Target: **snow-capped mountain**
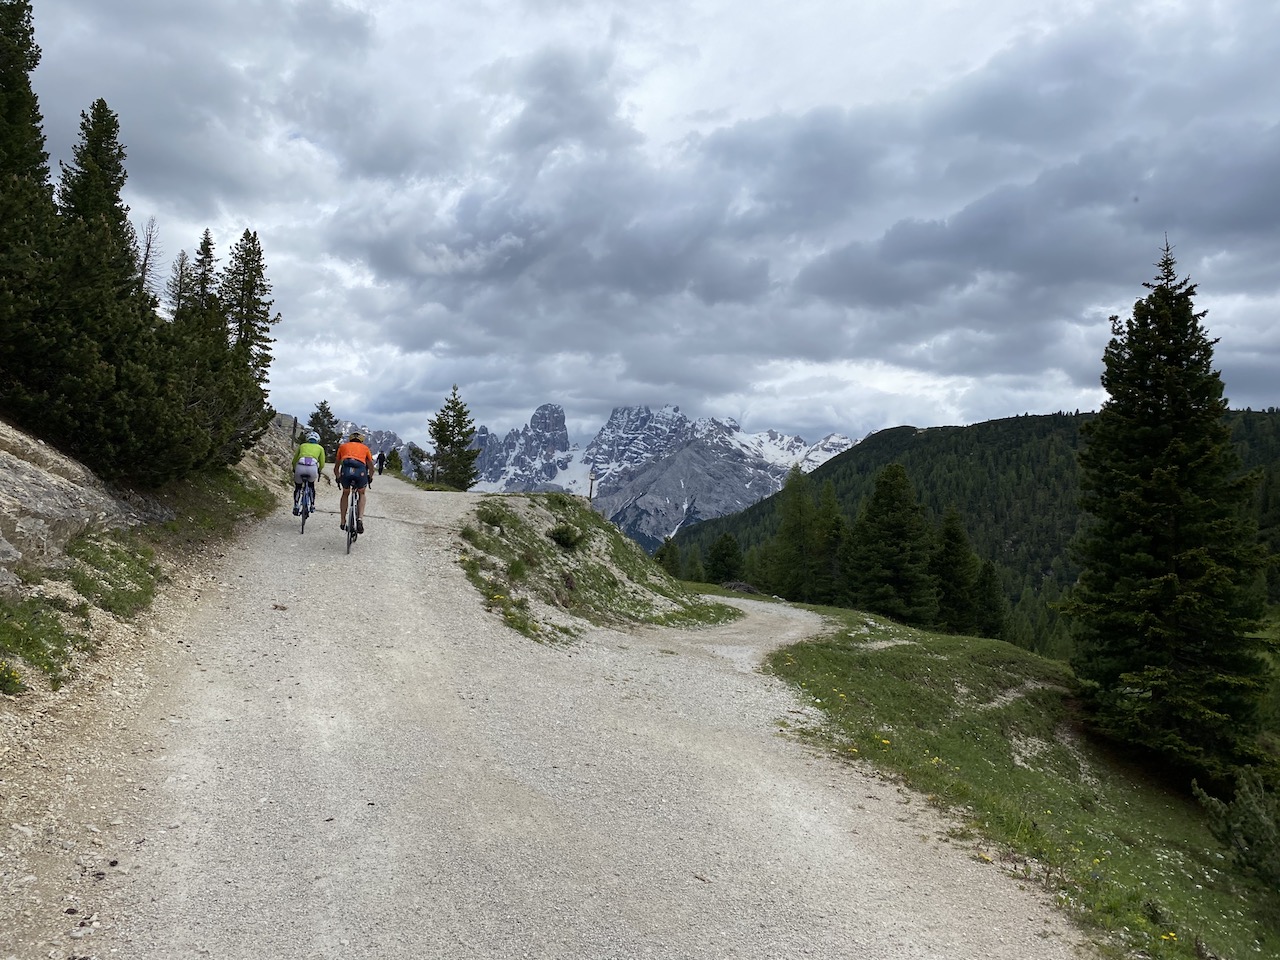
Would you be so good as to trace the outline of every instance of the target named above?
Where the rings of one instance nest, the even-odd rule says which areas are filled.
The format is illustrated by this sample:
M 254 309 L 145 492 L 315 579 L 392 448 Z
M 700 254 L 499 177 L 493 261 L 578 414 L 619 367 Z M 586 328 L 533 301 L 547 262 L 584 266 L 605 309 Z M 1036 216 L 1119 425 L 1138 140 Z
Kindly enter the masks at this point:
M 398 449 L 407 464 L 407 458 L 404 454 L 405 442 L 401 440 L 397 434 L 392 431 L 369 428 L 351 421 L 338 421 L 338 429 L 343 440 L 354 430 L 360 430 L 365 436 L 365 442 L 375 457 L 380 452 L 389 454 L 392 449 Z
M 712 418 L 690 420 L 676 407 L 615 407 L 606 423 L 584 449 L 569 443 L 563 408 L 546 403 L 535 410 L 529 424 L 500 438 L 485 427 L 478 428 L 474 446 L 482 451 L 477 463 L 480 480 L 473 489 L 495 492 L 558 490 L 593 496 L 593 506 L 641 544 L 652 550 L 684 524 L 738 511 L 778 491 L 793 464 L 808 472 L 855 443 L 836 433 L 811 446 L 801 438 L 772 431 L 745 435 L 735 420 Z

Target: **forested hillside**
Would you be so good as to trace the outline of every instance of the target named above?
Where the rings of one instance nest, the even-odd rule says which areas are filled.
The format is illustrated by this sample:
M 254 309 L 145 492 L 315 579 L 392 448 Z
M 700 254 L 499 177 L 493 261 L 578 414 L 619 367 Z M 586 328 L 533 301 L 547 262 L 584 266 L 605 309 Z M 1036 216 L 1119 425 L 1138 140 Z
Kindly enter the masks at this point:
M 1067 550 L 1079 520 L 1076 452 L 1080 442 L 1080 426 L 1094 415 L 1057 413 L 924 429 L 904 425 L 873 434 L 810 474 L 811 487 L 818 491 L 830 481 L 842 514 L 851 524 L 881 471 L 893 462 L 903 465 L 929 520 L 938 527 L 949 506 L 956 507 L 978 558 L 996 562 L 1013 611 L 1010 639 L 1041 651 L 1062 655 L 1061 638 L 1053 639 L 1058 622 L 1053 603 L 1078 574 Z M 1263 538 L 1273 554 L 1280 553 L 1280 410 L 1233 411 L 1227 417 L 1246 469 L 1261 469 L 1263 476 L 1256 505 Z M 711 520 L 680 532 L 674 540 L 684 559 L 708 556 L 714 543 L 727 531 L 736 538 L 747 560 L 778 533 L 780 493 L 732 516 Z M 1269 577 L 1270 600 L 1280 601 L 1280 572 L 1273 567 Z

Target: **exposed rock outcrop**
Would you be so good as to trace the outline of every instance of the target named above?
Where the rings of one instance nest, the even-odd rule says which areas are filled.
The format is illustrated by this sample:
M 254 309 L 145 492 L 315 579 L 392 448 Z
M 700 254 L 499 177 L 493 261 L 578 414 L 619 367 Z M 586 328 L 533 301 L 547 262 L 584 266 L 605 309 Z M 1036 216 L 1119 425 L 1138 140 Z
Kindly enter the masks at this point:
M 67 543 L 88 530 L 126 527 L 138 521 L 135 509 L 112 493 L 87 467 L 5 422 L 0 420 L 0 470 L 6 481 L 0 488 L 0 589 L 15 590 L 21 583 L 12 571 L 19 566 L 47 567 L 59 565 Z

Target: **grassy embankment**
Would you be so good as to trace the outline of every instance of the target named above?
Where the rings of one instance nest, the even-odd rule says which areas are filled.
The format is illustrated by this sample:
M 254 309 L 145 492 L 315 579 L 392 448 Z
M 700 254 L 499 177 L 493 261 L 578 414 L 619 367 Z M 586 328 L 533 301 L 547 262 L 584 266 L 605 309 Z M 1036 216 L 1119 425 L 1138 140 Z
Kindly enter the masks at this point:
M 721 623 L 737 618 L 741 613 L 727 605 L 709 602 L 666 575 L 636 543 L 591 509 L 582 498 L 563 493 L 538 493 L 522 495 L 496 495 L 483 499 L 476 511 L 476 523 L 467 525 L 461 535 L 471 548 L 462 557 L 463 568 L 482 596 L 487 609 L 497 612 L 510 627 L 540 642 L 570 642 L 580 631 L 569 618 L 545 615 L 547 610 L 558 610 L 594 624 L 640 623 L 682 625 Z
M 1075 680 L 1068 666 L 999 641 L 933 634 L 849 610 L 818 608 L 838 627 L 829 635 L 776 652 L 768 665 L 826 713 L 829 723 L 823 729 L 802 731 L 851 761 L 868 761 L 961 818 L 956 840 L 979 841 L 980 857 L 1052 893 L 1085 927 L 1095 931 L 1109 955 L 1171 959 L 1215 956 L 1232 960 L 1280 956 L 1280 894 L 1239 871 L 1212 835 L 1187 783 L 1171 781 L 1081 734 L 1073 698 Z
M 51 688 L 58 689 L 74 674 L 76 663 L 92 655 L 96 644 L 91 623 L 91 607 L 128 621 L 149 606 L 167 563 L 183 563 L 212 543 L 226 538 L 246 516 L 260 518 L 276 507 L 276 495 L 260 485 L 245 480 L 230 468 L 201 473 L 147 497 L 174 519 L 125 531 L 87 534 L 68 544 L 64 566 L 46 568 L 22 567 L 15 571 L 28 588 L 24 600 L 0 598 L 0 694 L 19 694 L 28 689 L 32 672 L 41 675 Z

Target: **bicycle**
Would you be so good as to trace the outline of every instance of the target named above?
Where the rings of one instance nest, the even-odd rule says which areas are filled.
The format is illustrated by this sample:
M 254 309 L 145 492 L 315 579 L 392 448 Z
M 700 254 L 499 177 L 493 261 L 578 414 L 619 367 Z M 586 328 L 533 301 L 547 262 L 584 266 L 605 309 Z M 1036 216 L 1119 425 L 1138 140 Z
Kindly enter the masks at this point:
M 357 529 L 361 492 L 359 487 L 351 486 L 349 493 L 346 539 L 346 553 L 349 553 L 358 536 Z
M 314 484 L 309 481 L 303 483 L 303 487 L 300 499 L 300 505 L 301 527 L 300 534 L 305 534 L 305 528 L 308 517 L 314 511 L 314 499 L 315 495 Z

